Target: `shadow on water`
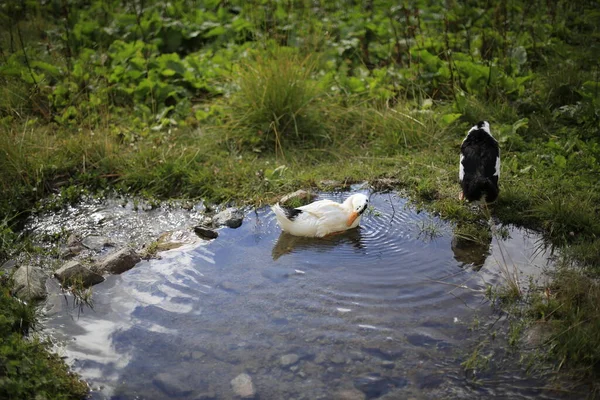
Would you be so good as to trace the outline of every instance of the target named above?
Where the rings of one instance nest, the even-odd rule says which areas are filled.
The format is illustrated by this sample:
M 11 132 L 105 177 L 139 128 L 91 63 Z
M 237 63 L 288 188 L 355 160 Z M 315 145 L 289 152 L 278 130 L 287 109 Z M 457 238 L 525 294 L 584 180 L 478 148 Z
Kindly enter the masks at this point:
M 488 241 L 484 243 L 476 241 L 456 235 L 452 237 L 451 247 L 454 254 L 454 259 L 465 266 L 470 265 L 477 271 L 484 265 L 486 260 L 491 253 L 490 249 L 492 244 L 492 237 L 490 236 Z
M 484 296 L 486 285 L 502 283 L 498 257 L 500 244 L 521 273 L 538 275 L 548 263 L 547 253 L 533 248 L 538 236 L 510 227 L 510 239 L 474 249 L 453 238 L 452 224 L 413 208 L 407 200 L 390 194 L 371 194 L 374 211 L 365 213 L 360 228 L 324 239 L 297 238 L 281 232 L 270 209 L 263 208 L 247 214 L 240 229 L 222 229 L 217 239 L 191 247 L 163 252 L 160 259 L 143 261 L 130 271 L 110 277 L 93 289 L 94 309 L 72 318 L 60 292 L 52 292 L 45 307 L 47 330 L 64 343 L 63 350 L 75 369 L 95 387 L 93 398 L 134 399 L 236 399 L 231 381 L 244 372 L 249 375 L 259 399 L 400 398 L 474 398 L 493 396 L 516 398 L 560 398 L 543 379 L 529 376 L 504 349 L 505 343 L 500 337 L 487 356 L 494 368 L 476 382 L 469 380 L 461 364 L 481 341 L 481 336 L 471 329 L 474 317 L 491 327 L 496 319 Z M 94 213 L 102 212 L 106 217 L 99 234 L 111 236 L 110 225 L 127 229 L 128 213 L 115 212 L 114 223 L 110 206 L 100 211 L 95 206 Z M 173 218 L 166 210 L 161 217 L 164 221 L 186 221 L 184 214 Z M 325 193 L 320 196 L 341 202 L 348 194 Z M 143 213 L 136 214 L 135 226 L 147 224 Z M 158 222 L 156 213 L 147 217 Z
M 341 244 L 348 244 L 359 252 L 364 248 L 361 242 L 361 238 L 360 227 L 335 235 L 324 238 L 310 238 L 294 236 L 285 232 L 281 232 L 272 250 L 272 257 L 275 261 L 284 255 L 299 252 L 309 249 L 316 252 L 325 252 L 333 249 Z

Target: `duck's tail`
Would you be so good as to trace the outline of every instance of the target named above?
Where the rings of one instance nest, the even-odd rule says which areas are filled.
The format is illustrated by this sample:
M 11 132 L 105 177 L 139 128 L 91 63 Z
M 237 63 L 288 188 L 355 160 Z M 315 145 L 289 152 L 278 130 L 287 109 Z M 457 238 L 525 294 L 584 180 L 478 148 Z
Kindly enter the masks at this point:
M 302 213 L 302 210 L 294 208 L 282 206 L 278 203 L 271 207 L 281 228 L 285 231 L 290 231 L 290 227 L 293 222 L 296 218 L 296 217 Z
M 499 192 L 498 186 L 489 178 L 484 177 L 478 173 L 477 175 L 470 179 L 465 178 L 462 183 L 463 192 L 467 200 L 472 201 L 480 200 L 485 193 L 485 202 L 492 202 L 497 199 Z

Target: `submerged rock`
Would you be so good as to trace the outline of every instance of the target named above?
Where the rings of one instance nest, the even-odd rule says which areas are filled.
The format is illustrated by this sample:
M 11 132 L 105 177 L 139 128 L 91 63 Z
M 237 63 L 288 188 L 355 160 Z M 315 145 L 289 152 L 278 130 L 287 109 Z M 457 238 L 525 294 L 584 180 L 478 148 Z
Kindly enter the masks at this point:
M 218 236 L 218 232 L 203 226 L 196 226 L 193 228 L 196 235 L 197 235 L 201 238 L 207 240 L 216 239 Z
M 255 390 L 254 385 L 250 376 L 246 373 L 242 373 L 235 378 L 231 381 L 231 385 L 233 390 L 236 395 L 242 398 L 246 398 L 246 399 L 255 397 L 256 394 Z
M 402 388 L 408 385 L 408 380 L 402 377 L 385 377 L 378 374 L 367 374 L 354 379 L 354 384 L 355 388 L 363 392 L 367 398 L 375 398 L 380 397 L 397 388 Z
M 241 226 L 243 221 L 244 215 L 239 209 L 235 208 L 227 208 L 214 216 L 212 220 L 213 226 L 217 227 L 222 226 L 226 226 L 230 228 L 237 228 Z
M 189 395 L 194 389 L 188 385 L 181 379 L 177 376 L 173 374 L 169 373 L 160 373 L 155 375 L 152 381 L 157 387 L 167 395 L 173 397 L 181 397 Z
M 13 276 L 14 285 L 13 286 L 13 292 L 15 296 L 23 300 L 28 301 L 44 299 L 46 296 L 45 282 L 47 278 L 46 273 L 41 268 L 28 265 L 19 267 Z
M 63 285 L 69 285 L 80 279 L 84 287 L 88 287 L 99 283 L 105 280 L 102 276 L 92 271 L 83 265 L 78 261 L 70 261 L 57 270 L 54 275 L 58 278 Z
M 345 390 L 341 390 L 334 393 L 333 398 L 335 400 L 365 400 L 366 398 L 365 394 L 362 392 L 356 389 L 349 389 Z
M 286 355 L 280 357 L 280 362 L 283 367 L 287 367 L 293 365 L 299 361 L 299 356 L 295 354 L 286 354 Z
M 103 274 L 107 273 L 114 274 L 120 274 L 134 267 L 142 258 L 131 248 L 125 248 L 107 256 L 92 267 L 93 271 L 99 274 Z

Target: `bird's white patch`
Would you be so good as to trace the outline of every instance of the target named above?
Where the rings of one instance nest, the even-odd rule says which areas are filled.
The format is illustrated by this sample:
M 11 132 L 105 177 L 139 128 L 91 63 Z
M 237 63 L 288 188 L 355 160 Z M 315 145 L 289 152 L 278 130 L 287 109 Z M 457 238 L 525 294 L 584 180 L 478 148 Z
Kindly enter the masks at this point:
M 475 131 L 480 129 L 487 133 L 493 139 L 497 142 L 497 141 L 493 136 L 491 132 L 490 126 L 488 121 L 483 121 L 483 127 L 481 128 L 479 128 L 477 124 L 470 128 L 463 142 L 466 140 L 471 132 Z
M 483 129 L 488 135 L 492 136 L 491 133 L 489 123 L 487 121 L 483 121 L 483 127 L 480 129 Z
M 462 154 L 460 155 L 459 170 L 459 179 L 462 183 L 464 176 L 464 167 L 462 161 L 463 163 L 464 155 Z
M 302 275 L 305 274 L 305 271 L 299 270 L 300 269 L 295 269 L 295 273 L 298 274 Z
M 499 179 L 500 171 L 500 157 L 499 155 L 496 159 L 495 167 L 495 171 L 494 176 L 498 176 Z
M 337 311 L 340 312 L 344 313 L 351 312 L 351 309 L 347 308 L 337 308 Z

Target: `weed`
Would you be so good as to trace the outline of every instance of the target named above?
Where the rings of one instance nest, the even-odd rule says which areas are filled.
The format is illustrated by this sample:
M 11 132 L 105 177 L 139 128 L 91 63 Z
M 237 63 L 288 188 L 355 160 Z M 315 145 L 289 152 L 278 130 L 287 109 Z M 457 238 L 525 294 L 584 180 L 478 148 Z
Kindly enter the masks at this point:
M 442 236 L 442 226 L 439 221 L 430 220 L 428 221 L 421 221 L 417 223 L 419 230 L 418 237 L 426 240 L 430 241 L 438 237 Z
M 471 354 L 461 365 L 466 371 L 470 371 L 474 380 L 478 373 L 487 369 L 491 358 L 491 354 L 485 355 L 483 353 L 488 342 L 480 342 L 476 347 Z
M 78 311 L 81 312 L 86 306 L 93 310 L 93 295 L 92 288 L 85 285 L 81 277 L 75 277 L 71 280 L 69 288 L 74 300 L 73 306 L 78 308 Z

